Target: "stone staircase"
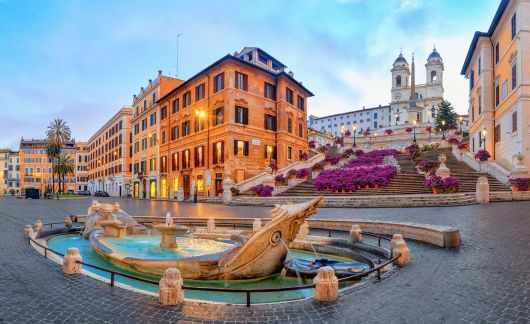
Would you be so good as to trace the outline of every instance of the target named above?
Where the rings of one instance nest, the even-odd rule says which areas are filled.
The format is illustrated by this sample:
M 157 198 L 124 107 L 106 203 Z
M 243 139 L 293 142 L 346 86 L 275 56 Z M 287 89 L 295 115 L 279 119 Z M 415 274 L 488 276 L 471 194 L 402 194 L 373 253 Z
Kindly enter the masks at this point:
M 299 196 L 313 196 L 322 195 L 345 196 L 363 196 L 386 195 L 410 195 L 429 194 L 430 192 L 423 187 L 424 176 L 417 173 L 407 154 L 401 154 L 396 157 L 401 166 L 401 171 L 387 186 L 377 189 L 372 188 L 366 189 L 360 189 L 353 193 L 335 193 L 330 190 L 325 190 L 321 192 L 315 190 L 313 184 L 313 180 L 309 179 L 296 186 L 291 188 L 279 195 L 284 197 Z M 446 165 L 451 170 L 451 175 L 457 177 L 461 182 L 460 193 L 467 193 L 475 192 L 476 183 L 480 176 L 484 176 L 488 178 L 490 186 L 490 191 L 495 192 L 511 190 L 506 186 L 492 177 L 485 173 L 477 173 L 465 163 L 457 160 L 452 154 L 450 148 L 444 148 L 426 152 L 422 152 L 421 159 L 426 159 L 437 160 L 439 154 L 445 154 L 447 157 Z M 469 196 L 462 200 L 468 201 Z M 362 205 L 361 200 L 358 204 Z

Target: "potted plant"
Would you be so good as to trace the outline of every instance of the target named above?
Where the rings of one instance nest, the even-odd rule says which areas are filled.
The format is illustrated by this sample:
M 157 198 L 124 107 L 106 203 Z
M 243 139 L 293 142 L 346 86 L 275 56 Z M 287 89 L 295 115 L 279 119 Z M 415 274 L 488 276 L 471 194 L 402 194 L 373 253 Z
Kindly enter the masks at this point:
M 316 142 L 314 141 L 309 141 L 308 145 L 310 149 L 315 149 L 316 147 Z
M 449 137 L 448 143 L 451 145 L 456 145 L 460 144 L 460 141 L 455 137 L 451 137 L 450 139 Z
M 512 185 L 511 188 L 513 192 L 524 191 L 529 191 L 530 185 L 530 178 L 514 178 L 509 180 Z
M 483 149 L 481 149 L 477 151 L 474 156 L 475 159 L 481 162 L 484 162 L 488 160 L 491 156 L 489 152 Z
M 443 179 L 439 176 L 433 175 L 435 176 L 431 176 L 424 181 L 424 187 L 428 189 L 434 194 L 438 194 L 443 192 L 444 188 Z
M 275 179 L 275 185 L 278 186 L 283 186 L 287 185 L 287 179 L 283 174 L 280 174 L 276 175 L 274 179 Z
M 432 160 L 421 160 L 416 166 L 416 168 L 424 174 L 427 175 L 433 175 L 438 167 L 440 163 L 438 161 Z
M 310 173 L 309 169 L 308 168 L 305 168 L 297 170 L 297 177 L 301 179 L 307 179 L 309 177 Z
M 271 162 L 269 165 L 269 166 L 273 172 L 276 172 L 278 169 L 278 167 L 276 163 L 275 162 Z
M 255 196 L 264 197 L 271 197 L 274 190 L 274 189 L 272 186 L 260 184 L 249 189 L 254 193 Z
M 413 132 L 413 128 L 411 127 L 407 127 L 406 129 L 405 127 L 405 132 L 408 133 L 412 133 Z
M 468 152 L 469 150 L 469 143 L 467 142 L 463 143 L 458 144 L 457 148 L 461 151 L 459 152 Z
M 364 155 L 364 151 L 359 149 L 360 150 L 356 150 L 354 153 L 355 156 L 358 157 Z
M 350 130 L 346 130 L 346 132 L 344 134 L 345 137 L 349 137 L 353 135 L 352 134 Z
M 304 152 L 300 152 L 299 156 L 299 160 L 304 161 L 306 161 L 308 158 L 308 153 Z
M 427 128 L 426 126 L 426 130 L 428 133 L 432 133 L 432 129 L 433 131 L 432 126 L 428 126 Z
M 236 187 L 232 187 L 230 188 L 232 195 L 237 196 L 240 194 L 240 190 Z
M 387 135 L 392 135 L 393 134 L 393 130 L 391 129 L 387 129 L 383 132 Z
M 296 179 L 298 175 L 298 171 L 294 169 L 290 169 L 292 170 L 289 170 L 287 174 L 289 178 L 289 179 L 293 180 L 291 179 Z
M 443 188 L 445 193 L 455 193 L 459 191 L 459 188 L 460 182 L 456 177 L 450 176 L 443 179 Z

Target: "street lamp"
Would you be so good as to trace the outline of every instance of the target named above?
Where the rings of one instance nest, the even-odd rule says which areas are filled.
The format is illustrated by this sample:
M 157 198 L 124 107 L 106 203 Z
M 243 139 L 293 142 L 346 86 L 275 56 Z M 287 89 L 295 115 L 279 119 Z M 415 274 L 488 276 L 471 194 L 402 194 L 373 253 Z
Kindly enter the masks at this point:
M 356 147 L 356 127 L 355 124 L 352 128 L 353 132 L 353 146 L 351 147 Z
M 416 143 L 417 142 L 416 137 L 416 133 L 415 129 L 417 122 L 415 119 L 413 122 L 413 143 Z
M 271 166 L 272 152 L 273 149 L 272 146 L 268 145 L 267 147 L 267 151 L 269 158 L 269 167 Z
M 442 139 L 445 140 L 445 127 L 446 121 L 444 120 L 441 121 L 442 125 L 442 135 L 443 133 Z
M 482 134 L 482 138 L 480 138 L 480 132 L 479 135 L 479 146 L 482 146 L 482 143 L 484 143 L 484 149 L 486 149 L 486 138 L 487 132 L 486 128 L 483 128 L 481 132 Z

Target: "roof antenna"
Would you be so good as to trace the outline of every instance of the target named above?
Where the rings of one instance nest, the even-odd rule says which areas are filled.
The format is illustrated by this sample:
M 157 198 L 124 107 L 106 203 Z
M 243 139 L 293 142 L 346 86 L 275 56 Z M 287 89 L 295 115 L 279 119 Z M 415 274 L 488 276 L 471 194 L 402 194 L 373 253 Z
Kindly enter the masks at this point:
M 176 63 L 176 78 L 178 78 L 179 70 L 179 38 L 182 34 L 183 33 L 178 33 L 177 36 L 177 55 L 176 60 L 177 58 Z

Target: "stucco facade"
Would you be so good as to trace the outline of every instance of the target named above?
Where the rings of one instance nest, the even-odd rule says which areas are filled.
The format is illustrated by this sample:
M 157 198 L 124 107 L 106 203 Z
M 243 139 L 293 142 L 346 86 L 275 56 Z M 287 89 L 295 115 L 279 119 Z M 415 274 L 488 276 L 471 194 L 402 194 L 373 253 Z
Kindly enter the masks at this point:
M 512 172 L 516 164 L 514 157 L 517 153 L 522 153 L 526 156 L 523 162 L 526 167 L 530 167 L 530 0 L 502 0 L 488 32 L 477 32 L 473 39 L 461 73 L 470 79 L 469 103 L 470 133 L 470 149 L 474 152 L 485 148 L 497 163 Z

